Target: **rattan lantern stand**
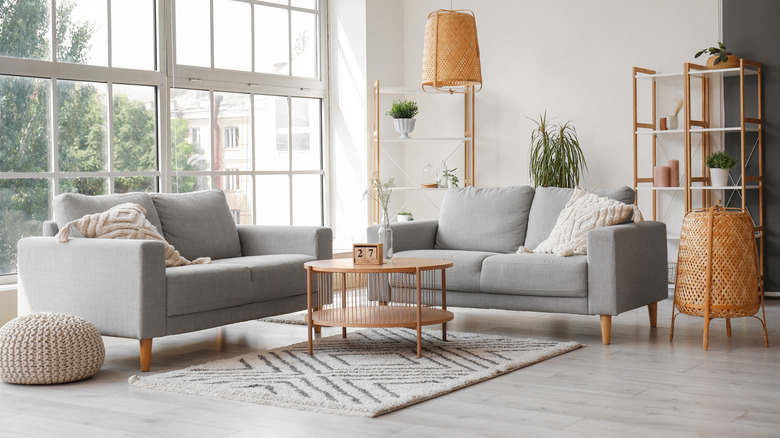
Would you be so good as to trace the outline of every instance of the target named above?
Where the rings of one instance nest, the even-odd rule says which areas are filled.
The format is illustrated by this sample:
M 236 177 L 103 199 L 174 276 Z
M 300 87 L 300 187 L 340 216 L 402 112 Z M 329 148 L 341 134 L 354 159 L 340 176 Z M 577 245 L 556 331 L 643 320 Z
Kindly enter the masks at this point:
M 743 210 L 714 206 L 710 208 L 691 210 L 683 219 L 678 256 L 673 309 L 670 333 L 670 343 L 673 338 L 675 317 L 681 313 L 704 318 L 703 349 L 708 350 L 709 325 L 713 318 L 726 318 L 727 336 L 731 336 L 730 318 L 753 317 L 762 322 L 765 345 L 768 347 L 763 291 L 760 285 L 757 252 L 753 223 L 750 215 Z M 761 309 L 763 319 L 755 315 Z

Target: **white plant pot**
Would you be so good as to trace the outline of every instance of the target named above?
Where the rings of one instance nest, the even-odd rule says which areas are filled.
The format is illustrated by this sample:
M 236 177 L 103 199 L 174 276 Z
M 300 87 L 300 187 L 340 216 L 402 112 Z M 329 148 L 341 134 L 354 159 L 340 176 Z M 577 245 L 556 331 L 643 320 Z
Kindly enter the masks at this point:
M 714 168 L 710 168 L 711 186 L 716 187 L 725 186 L 729 185 L 728 184 L 729 169 Z
M 444 178 L 439 181 L 438 182 L 438 187 L 441 188 L 448 188 L 449 184 L 449 178 Z
M 414 130 L 416 119 L 412 118 L 398 118 L 394 119 L 393 118 L 395 130 L 401 134 L 399 138 L 410 138 L 409 134 Z
M 413 216 L 411 215 L 399 215 L 401 214 L 397 215 L 397 220 L 398 222 L 402 222 L 413 221 Z

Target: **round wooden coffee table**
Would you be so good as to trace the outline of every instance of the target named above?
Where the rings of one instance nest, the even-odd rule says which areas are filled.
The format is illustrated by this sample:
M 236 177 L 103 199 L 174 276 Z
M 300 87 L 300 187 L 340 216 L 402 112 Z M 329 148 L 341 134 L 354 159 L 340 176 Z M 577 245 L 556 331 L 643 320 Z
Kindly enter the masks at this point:
M 346 327 L 400 327 L 417 328 L 417 357 L 422 357 L 422 326 L 442 323 L 442 339 L 446 341 L 446 323 L 454 318 L 453 313 L 446 310 L 446 268 L 454 266 L 451 261 L 444 260 L 413 258 L 395 258 L 392 263 L 377 265 L 353 264 L 352 259 L 321 260 L 304 263 L 307 273 L 307 295 L 308 351 L 312 355 L 312 329 L 324 326 L 342 327 L 342 336 L 346 337 Z

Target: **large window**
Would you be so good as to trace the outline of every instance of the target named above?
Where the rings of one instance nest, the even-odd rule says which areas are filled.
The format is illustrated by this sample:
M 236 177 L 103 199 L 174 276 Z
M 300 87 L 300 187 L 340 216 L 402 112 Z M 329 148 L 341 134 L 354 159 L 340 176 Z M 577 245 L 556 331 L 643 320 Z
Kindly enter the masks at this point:
M 272 224 L 323 224 L 323 114 L 326 78 L 322 70 L 324 1 L 313 0 L 91 0 L 21 0 L 0 3 L 0 275 L 16 272 L 16 242 L 21 237 L 40 234 L 42 221 L 52 219 L 51 202 L 58 193 L 73 192 L 95 195 L 135 191 L 161 191 L 184 192 L 214 188 L 225 190 L 236 222 Z

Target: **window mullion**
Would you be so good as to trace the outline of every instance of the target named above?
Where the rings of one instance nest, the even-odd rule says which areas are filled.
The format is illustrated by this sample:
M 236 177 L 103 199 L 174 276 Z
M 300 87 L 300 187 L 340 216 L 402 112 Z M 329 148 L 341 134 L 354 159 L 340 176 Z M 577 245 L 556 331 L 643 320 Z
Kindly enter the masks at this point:
M 50 81 L 51 92 L 50 93 L 51 98 L 49 99 L 51 107 L 50 112 L 51 116 L 50 125 L 50 130 L 51 134 L 50 138 L 51 142 L 51 166 L 50 170 L 54 175 L 52 196 L 59 194 L 59 180 L 56 175 L 59 173 L 59 158 L 58 135 L 58 103 L 57 82 L 57 78 L 52 77 Z
M 215 46 L 214 42 L 215 40 L 214 29 L 215 29 L 214 22 L 214 0 L 210 0 L 210 65 L 212 69 L 216 66 L 214 61 L 215 57 L 214 53 L 215 51 Z
M 106 141 L 107 167 L 109 175 L 108 178 L 108 194 L 114 194 L 114 178 L 113 174 L 115 170 L 114 163 L 114 133 L 113 88 L 113 83 L 111 82 L 106 83 L 107 89 L 106 98 L 107 112 L 106 117 L 107 125 L 106 130 L 107 136 Z
M 109 68 L 113 67 L 112 54 L 112 29 L 111 10 L 112 0 L 106 0 L 106 11 L 107 19 L 106 23 L 107 35 L 107 64 Z

